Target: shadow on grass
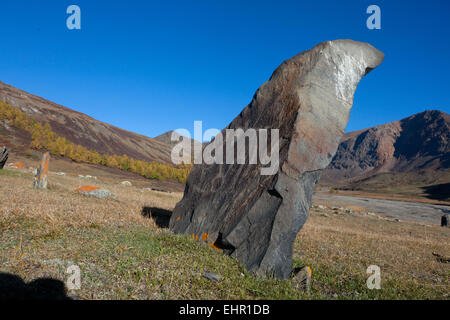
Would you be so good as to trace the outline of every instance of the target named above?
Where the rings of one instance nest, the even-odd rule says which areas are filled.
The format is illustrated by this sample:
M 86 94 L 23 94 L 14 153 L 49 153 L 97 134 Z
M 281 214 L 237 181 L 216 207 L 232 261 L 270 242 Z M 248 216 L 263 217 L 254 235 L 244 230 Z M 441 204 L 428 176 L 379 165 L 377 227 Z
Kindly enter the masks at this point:
M 0 273 L 0 300 L 73 300 L 67 296 L 67 292 L 64 284 L 62 281 L 50 278 L 42 278 L 36 279 L 26 284 L 23 279 L 16 275 L 5 273 Z
M 153 219 L 156 224 L 159 228 L 167 228 L 169 227 L 169 223 L 172 213 L 172 211 L 160 208 L 154 207 L 143 207 L 142 210 L 142 214 L 144 217 Z
M 426 194 L 426 197 L 431 199 L 438 200 L 450 200 L 450 183 L 445 183 L 443 184 L 439 184 L 431 186 L 422 187 L 422 188 Z

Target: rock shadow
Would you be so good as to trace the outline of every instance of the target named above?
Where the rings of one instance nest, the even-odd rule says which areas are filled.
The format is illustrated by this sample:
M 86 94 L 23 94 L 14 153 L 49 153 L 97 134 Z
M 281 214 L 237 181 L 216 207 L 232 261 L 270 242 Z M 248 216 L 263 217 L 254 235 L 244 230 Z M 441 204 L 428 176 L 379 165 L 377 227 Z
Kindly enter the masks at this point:
M 9 300 L 72 300 L 67 294 L 66 288 L 63 282 L 59 280 L 50 278 L 39 278 L 27 283 L 20 277 L 16 275 L 7 273 L 0 273 L 0 301 Z
M 431 199 L 438 200 L 450 200 L 450 183 L 442 183 L 444 184 L 439 184 L 430 186 L 422 187 L 426 195 L 426 197 Z
M 156 224 L 159 228 L 168 228 L 169 226 L 170 219 L 172 214 L 172 211 L 160 208 L 154 207 L 143 207 L 142 210 L 142 216 L 153 219 Z

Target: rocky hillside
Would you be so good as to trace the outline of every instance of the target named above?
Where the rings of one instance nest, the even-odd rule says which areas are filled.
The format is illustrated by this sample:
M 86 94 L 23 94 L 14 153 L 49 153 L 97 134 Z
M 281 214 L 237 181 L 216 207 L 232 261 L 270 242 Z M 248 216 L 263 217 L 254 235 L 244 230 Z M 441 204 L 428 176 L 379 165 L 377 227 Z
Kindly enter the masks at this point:
M 102 154 L 112 154 L 121 155 L 125 154 L 130 157 L 140 160 L 151 161 L 156 161 L 169 164 L 170 160 L 171 146 L 163 142 L 151 138 L 127 131 L 92 118 L 82 113 L 78 112 L 15 88 L 0 81 L 0 100 L 24 112 L 32 118 L 42 122 L 48 122 L 54 132 L 72 142 L 83 146 L 91 150 L 95 150 Z M 27 137 L 19 132 L 11 132 L 10 135 L 15 138 L 11 142 L 24 143 Z M 5 125 L 0 130 L 10 130 Z
M 450 115 L 441 111 L 434 110 L 419 113 L 399 121 L 345 134 L 341 141 L 336 154 L 332 162 L 322 176 L 321 183 L 332 183 L 339 186 L 353 184 L 384 174 L 392 178 L 392 173 L 402 177 L 409 176 L 410 183 L 420 177 L 413 178 L 414 173 L 424 176 L 424 172 L 431 180 L 422 182 L 426 184 L 432 184 L 434 180 L 450 179 L 448 175 L 450 164 Z

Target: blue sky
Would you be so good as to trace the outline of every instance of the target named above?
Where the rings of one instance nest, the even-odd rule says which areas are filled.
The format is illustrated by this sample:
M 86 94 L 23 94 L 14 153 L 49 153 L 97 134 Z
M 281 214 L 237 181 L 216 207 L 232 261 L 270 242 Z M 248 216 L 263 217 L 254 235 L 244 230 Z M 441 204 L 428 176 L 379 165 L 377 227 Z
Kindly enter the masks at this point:
M 385 62 L 362 80 L 357 90 L 347 131 L 356 130 L 396 120 L 427 109 L 437 109 L 450 113 L 450 90 L 448 78 L 450 74 L 450 1 L 355 0 L 351 1 L 244 1 L 148 1 L 56 0 L 2 0 L 0 4 L 0 80 L 19 88 L 125 129 L 153 137 L 171 129 L 184 128 L 193 131 L 193 120 L 202 120 L 204 128 L 224 128 L 250 101 L 255 91 L 283 61 L 326 40 L 349 38 L 370 43 L 385 53 Z M 68 30 L 66 26 L 66 8 L 72 4 L 79 5 L 82 15 L 81 30 Z M 381 9 L 381 30 L 366 29 L 366 7 L 376 3 Z

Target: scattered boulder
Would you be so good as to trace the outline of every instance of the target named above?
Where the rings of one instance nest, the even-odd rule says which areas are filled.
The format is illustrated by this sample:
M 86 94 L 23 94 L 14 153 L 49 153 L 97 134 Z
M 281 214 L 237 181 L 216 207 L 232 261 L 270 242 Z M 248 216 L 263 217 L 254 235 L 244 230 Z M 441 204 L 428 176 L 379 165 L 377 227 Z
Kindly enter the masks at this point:
M 66 176 L 66 173 L 62 172 L 57 172 L 56 175 L 61 176 Z
M 33 185 L 35 188 L 42 189 L 47 189 L 47 185 L 48 181 L 47 182 L 48 171 L 50 156 L 49 152 L 45 152 L 42 159 L 41 163 L 37 170 L 36 174 L 34 178 Z
M 96 176 L 86 175 L 87 176 L 82 175 L 78 175 L 79 178 L 82 179 L 92 179 L 97 180 L 97 177 Z
M 267 169 L 263 164 L 237 164 L 237 152 L 234 153 L 234 164 L 195 164 L 188 178 L 183 199 L 176 206 L 170 221 L 170 228 L 174 233 L 194 234 L 200 240 L 213 245 L 239 260 L 249 270 L 264 276 L 274 276 L 281 279 L 288 279 L 292 271 L 292 256 L 293 244 L 297 234 L 308 218 L 314 188 L 323 170 L 331 162 L 345 129 L 353 102 L 353 95 L 361 78 L 382 62 L 384 54 L 368 44 L 347 40 L 326 41 L 284 62 L 273 74 L 270 80 L 262 85 L 255 94 L 251 103 L 222 132 L 222 136 L 226 136 L 226 129 L 278 129 L 280 139 L 274 143 L 279 145 L 279 170 L 272 175 L 261 175 L 261 169 Z M 213 140 L 203 148 L 217 142 Z
M 9 155 L 9 151 L 8 150 L 4 145 L 2 149 L 0 152 L 0 169 L 3 169 L 4 165 L 5 165 Z
M 222 280 L 223 278 L 222 276 L 216 273 L 212 272 L 207 272 L 202 275 L 202 276 L 214 282 L 218 282 Z
M 87 186 L 83 186 L 78 188 L 77 187 L 77 191 L 82 194 L 88 196 L 90 196 L 102 199 L 111 198 L 116 199 L 116 197 L 111 191 L 97 187 Z
M 126 186 L 132 186 L 132 183 L 128 181 L 123 181 L 122 180 L 121 185 Z
M 16 169 L 20 169 L 24 168 L 24 166 L 21 162 L 17 162 L 15 163 L 11 163 L 7 165 L 10 167 Z

